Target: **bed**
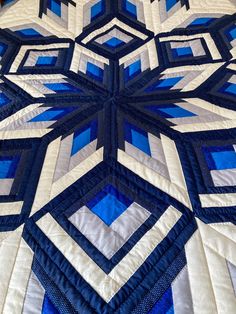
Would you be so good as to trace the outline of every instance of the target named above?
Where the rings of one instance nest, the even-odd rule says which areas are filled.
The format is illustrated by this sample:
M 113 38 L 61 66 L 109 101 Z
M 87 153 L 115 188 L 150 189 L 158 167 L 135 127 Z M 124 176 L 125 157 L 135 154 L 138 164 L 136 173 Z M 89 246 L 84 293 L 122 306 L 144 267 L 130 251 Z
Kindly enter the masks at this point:
M 236 314 L 236 38 L 236 0 L 17 0 L 2 0 L 0 4 L 0 313 L 7 314 L 131 314 Z

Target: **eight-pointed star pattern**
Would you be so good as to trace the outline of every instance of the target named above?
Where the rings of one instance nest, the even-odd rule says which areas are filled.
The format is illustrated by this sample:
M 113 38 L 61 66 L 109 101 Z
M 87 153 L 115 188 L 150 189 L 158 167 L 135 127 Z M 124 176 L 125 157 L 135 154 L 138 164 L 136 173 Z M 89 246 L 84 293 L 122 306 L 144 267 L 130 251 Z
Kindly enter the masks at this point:
M 6 0 L 0 9 L 0 285 L 0 313 L 59 313 L 142 314 L 147 313 L 170 314 L 235 313 L 236 303 L 236 228 L 236 60 L 236 8 L 234 0 L 60 0 Z

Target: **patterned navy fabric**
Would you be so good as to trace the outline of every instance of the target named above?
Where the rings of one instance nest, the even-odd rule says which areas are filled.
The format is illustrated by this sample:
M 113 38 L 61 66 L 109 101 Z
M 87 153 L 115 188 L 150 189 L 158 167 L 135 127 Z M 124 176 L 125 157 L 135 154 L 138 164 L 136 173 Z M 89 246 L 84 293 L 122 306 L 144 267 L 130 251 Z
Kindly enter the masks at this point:
M 123 314 L 211 314 L 220 313 L 235 314 L 236 305 L 236 89 L 236 5 L 234 0 L 83 0 L 15 0 L 2 2 L 0 8 L 0 313 L 9 314 L 70 314 L 74 313 Z

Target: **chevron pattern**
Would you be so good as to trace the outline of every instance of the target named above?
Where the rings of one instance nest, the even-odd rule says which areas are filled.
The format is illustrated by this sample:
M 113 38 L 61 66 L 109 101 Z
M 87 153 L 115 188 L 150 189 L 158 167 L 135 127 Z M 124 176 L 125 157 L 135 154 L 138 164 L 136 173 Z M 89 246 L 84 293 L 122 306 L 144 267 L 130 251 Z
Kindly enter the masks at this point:
M 97 314 L 196 314 L 235 313 L 236 304 L 236 90 L 236 3 L 232 0 L 19 0 L 0 1 L 0 313 L 7 314 Z

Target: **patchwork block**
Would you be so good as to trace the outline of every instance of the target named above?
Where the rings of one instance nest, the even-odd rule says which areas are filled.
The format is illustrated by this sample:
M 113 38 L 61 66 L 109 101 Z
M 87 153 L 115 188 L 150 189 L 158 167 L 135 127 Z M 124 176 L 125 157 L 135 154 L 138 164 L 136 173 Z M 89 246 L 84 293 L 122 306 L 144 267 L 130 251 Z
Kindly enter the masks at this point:
M 69 218 L 69 219 L 82 234 L 97 248 L 109 259 L 121 248 L 132 235 L 145 221 L 149 217 L 150 213 L 146 210 L 137 204 L 133 203 L 123 212 L 114 220 L 114 214 L 111 216 L 110 211 L 111 207 L 106 207 L 107 199 L 105 204 L 105 201 L 100 205 L 103 206 L 100 211 L 106 211 L 108 212 L 106 216 L 99 214 L 98 209 L 93 209 L 91 210 L 85 206 L 80 209 Z M 109 198 L 110 204 L 114 207 L 114 201 L 112 202 Z M 116 208 L 117 210 L 117 203 Z

